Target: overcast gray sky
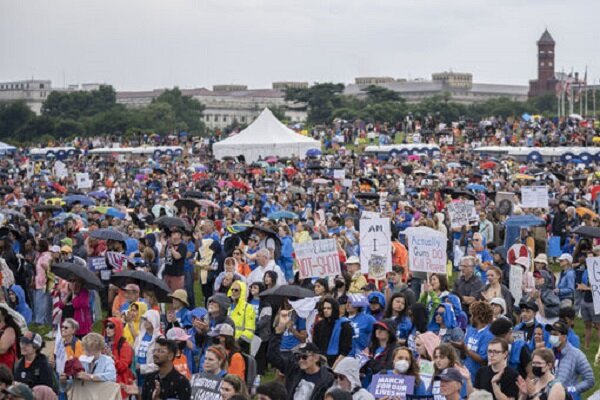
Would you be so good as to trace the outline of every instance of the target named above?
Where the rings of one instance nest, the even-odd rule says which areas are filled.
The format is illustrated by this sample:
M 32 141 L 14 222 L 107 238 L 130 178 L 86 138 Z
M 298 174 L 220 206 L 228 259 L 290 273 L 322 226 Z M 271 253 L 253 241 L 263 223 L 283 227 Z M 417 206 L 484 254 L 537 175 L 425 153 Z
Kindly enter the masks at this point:
M 473 73 L 475 82 L 525 84 L 536 75 L 536 41 L 547 26 L 557 43 L 555 66 L 568 72 L 573 67 L 583 73 L 587 64 L 589 81 L 600 78 L 599 24 L 600 0 L 266 0 L 0 0 L 0 82 L 33 77 L 51 79 L 54 86 L 72 83 L 97 82 L 113 84 L 118 90 L 143 90 L 177 85 L 183 88 L 204 87 L 226 83 L 247 84 L 251 88 L 269 88 L 272 81 L 285 80 L 352 82 L 355 76 L 391 76 L 397 78 L 430 77 L 432 72 L 450 70 Z

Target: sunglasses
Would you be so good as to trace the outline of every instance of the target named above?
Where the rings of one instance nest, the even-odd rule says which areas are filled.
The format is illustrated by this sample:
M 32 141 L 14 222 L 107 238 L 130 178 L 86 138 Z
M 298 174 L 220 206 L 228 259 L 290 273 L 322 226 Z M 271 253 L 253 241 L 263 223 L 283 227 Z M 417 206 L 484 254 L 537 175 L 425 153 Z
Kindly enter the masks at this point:
M 436 311 L 435 316 L 438 316 L 443 317 L 444 316 L 444 312 L 437 312 Z
M 334 374 L 334 378 L 337 380 L 343 380 L 347 378 L 344 375 L 340 374 Z
M 295 356 L 296 360 L 301 360 L 305 361 L 308 360 L 309 356 L 308 354 L 296 354 Z
M 67 325 L 63 325 L 62 324 L 61 329 L 68 329 L 71 327 Z
M 106 327 L 106 329 L 115 329 L 115 325 L 113 324 L 107 324 Z
M 240 289 L 232 288 L 231 291 L 234 292 L 240 292 Z

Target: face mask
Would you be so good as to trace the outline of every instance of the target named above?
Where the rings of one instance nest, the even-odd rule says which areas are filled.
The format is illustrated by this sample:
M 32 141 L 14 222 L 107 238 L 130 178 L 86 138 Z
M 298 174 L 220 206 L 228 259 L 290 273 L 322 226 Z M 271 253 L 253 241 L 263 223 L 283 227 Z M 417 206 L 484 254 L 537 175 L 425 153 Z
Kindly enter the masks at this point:
M 214 345 L 219 345 L 220 343 L 220 338 L 218 337 L 214 337 L 213 336 L 212 341 Z
M 535 377 L 540 378 L 546 374 L 544 373 L 546 372 L 542 371 L 542 367 L 536 366 L 532 366 L 532 373 Z
M 395 362 L 394 367 L 399 373 L 403 374 L 407 372 L 410 366 L 408 361 L 404 360 L 400 360 Z
M 556 335 L 551 335 L 549 339 L 549 342 L 552 347 L 558 347 L 560 344 L 560 337 Z
M 533 325 L 534 324 L 534 320 L 532 319 L 533 320 L 525 321 L 524 320 L 524 325 L 529 327 Z

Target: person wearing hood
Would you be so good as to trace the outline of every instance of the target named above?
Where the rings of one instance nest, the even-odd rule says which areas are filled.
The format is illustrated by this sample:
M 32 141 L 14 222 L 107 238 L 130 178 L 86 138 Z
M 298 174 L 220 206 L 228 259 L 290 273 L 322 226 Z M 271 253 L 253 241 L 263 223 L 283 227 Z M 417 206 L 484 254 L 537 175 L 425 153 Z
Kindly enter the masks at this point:
M 105 340 L 106 346 L 110 350 L 114 363 L 116 371 L 116 382 L 131 386 L 135 378 L 131 369 L 134 354 L 131 346 L 123 335 L 123 324 L 119 318 L 111 317 L 105 320 L 103 324 L 103 335 Z M 126 398 L 126 393 L 122 388 L 121 392 L 123 397 Z
M 468 325 L 468 317 L 465 311 L 463 310 L 460 299 L 456 294 L 450 293 L 444 300 L 444 302 L 452 305 L 453 309 L 456 319 L 458 327 L 464 331 Z
M 247 287 L 245 282 L 241 281 L 237 281 L 232 284 L 227 295 L 232 299 L 232 303 L 228 311 L 228 315 L 234 323 L 235 335 L 235 339 L 238 340 L 243 337 L 243 340 L 250 344 L 254 336 L 256 321 L 256 316 L 254 308 L 249 304 L 247 302 Z
M 145 375 L 154 372 L 158 370 L 158 366 L 153 363 L 153 359 L 154 345 L 157 337 L 160 336 L 160 314 L 155 310 L 148 310 L 143 315 L 139 333 L 135 340 L 133 348 L 136 362 L 137 384 L 138 387 L 143 387 Z
M 376 321 L 374 317 L 364 312 L 364 308 L 368 305 L 367 298 L 363 295 L 350 294 L 348 297 L 347 310 L 348 317 L 354 332 L 352 343 L 353 347 L 352 354 L 354 356 L 362 352 L 368 346 L 372 333 L 374 324 Z
M 560 303 L 559 296 L 555 293 L 550 274 L 544 270 L 533 272 L 533 276 L 535 285 L 535 289 L 524 298 L 525 301 L 533 301 L 538 307 L 539 317 L 549 320 L 553 320 L 559 317 Z
M 506 311 L 506 302 L 503 298 L 499 297 L 493 297 L 489 302 L 492 307 L 493 313 L 493 319 L 494 321 L 501 318 L 508 319 L 510 319 L 509 318 Z
M 333 366 L 337 361 L 351 353 L 352 349 L 353 330 L 349 320 L 339 314 L 339 304 L 334 298 L 324 298 L 320 303 L 318 307 L 320 320 L 314 325 L 313 342 L 317 347 L 321 353 L 326 355 L 327 361 L 329 366 Z
M 214 328 L 217 324 L 226 323 L 230 325 L 235 329 L 235 324 L 233 320 L 228 316 L 228 312 L 231 304 L 231 300 L 226 295 L 221 293 L 217 293 L 209 298 L 207 304 L 208 313 L 209 317 L 209 328 Z
M 359 375 L 360 363 L 356 358 L 350 357 L 345 357 L 339 361 L 333 370 L 335 379 L 335 382 L 332 388 L 338 388 L 352 394 L 352 400 L 374 400 L 374 396 L 367 390 L 362 387 Z
M 139 333 L 142 317 L 148 309 L 146 303 L 140 301 L 136 301 L 130 305 L 129 309 L 124 317 L 125 325 L 123 331 L 123 336 L 131 347 L 133 345 L 135 340 Z
M 193 310 L 190 313 L 192 321 L 192 327 L 186 331 L 190 337 L 189 342 L 192 346 L 187 346 L 184 352 L 188 361 L 188 369 L 194 374 L 199 372 L 201 363 L 200 361 L 204 356 L 205 351 L 209 344 L 207 333 L 209 332 L 209 321 L 208 310 L 202 307 L 198 307 Z
M 382 293 L 374 291 L 368 295 L 367 299 L 369 304 L 368 313 L 374 317 L 378 321 L 384 318 L 386 303 L 384 295 Z
M 445 343 L 455 341 L 459 342 L 464 340 L 464 332 L 458 326 L 452 305 L 447 303 L 443 303 L 438 306 L 428 326 L 428 331 L 429 331 L 439 336 L 442 343 Z
M 385 370 L 389 370 L 393 368 L 393 353 L 397 346 L 397 342 L 395 334 L 396 328 L 393 320 L 387 319 L 381 321 L 377 321 L 374 325 L 370 344 L 364 353 L 368 356 L 368 360 L 361 369 L 365 376 L 362 384 L 370 384 L 373 375 Z
M 25 293 L 23 289 L 20 285 L 14 284 L 10 287 L 8 294 L 10 307 L 21 314 L 24 318 L 27 324 L 30 324 L 32 320 L 32 311 L 26 301 L 25 297 Z

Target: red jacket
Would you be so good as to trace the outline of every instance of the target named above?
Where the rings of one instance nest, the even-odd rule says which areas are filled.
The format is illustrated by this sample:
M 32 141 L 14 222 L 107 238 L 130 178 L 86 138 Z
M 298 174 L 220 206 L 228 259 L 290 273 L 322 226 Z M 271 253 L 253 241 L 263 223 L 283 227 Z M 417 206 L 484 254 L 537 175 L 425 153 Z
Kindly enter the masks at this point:
M 123 337 L 123 323 L 119 318 L 110 317 L 105 320 L 103 324 L 103 334 L 106 338 L 106 324 L 110 322 L 115 325 L 115 333 L 112 344 L 112 354 L 117 374 L 116 383 L 123 383 L 129 385 L 134 381 L 135 377 L 131 369 L 134 353 L 132 348 Z M 122 389 L 121 393 L 123 398 L 127 398 L 127 394 Z

